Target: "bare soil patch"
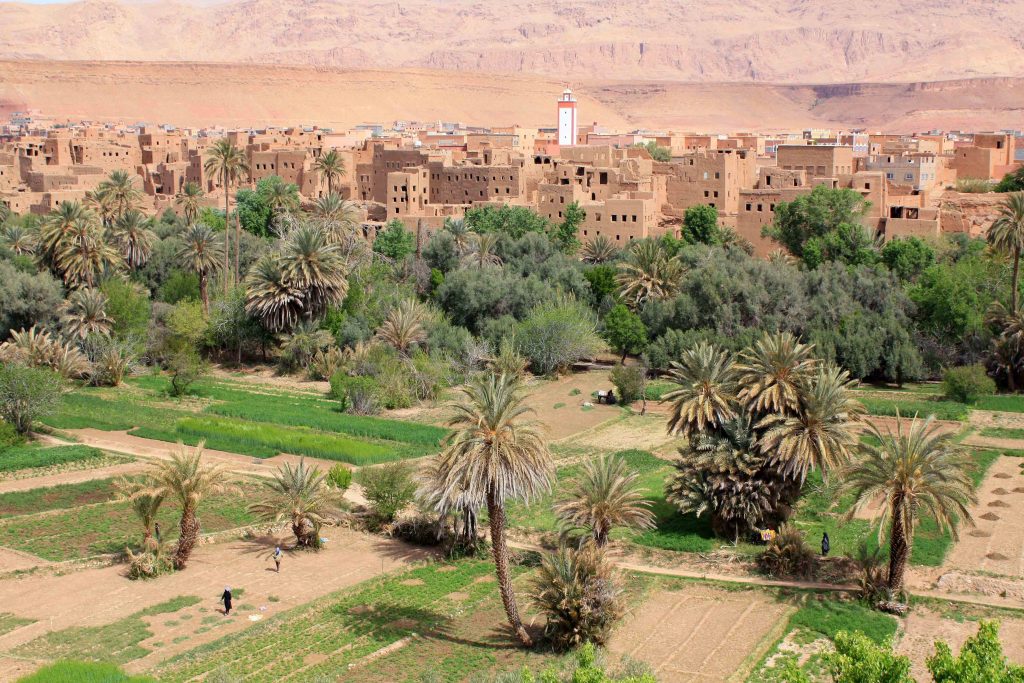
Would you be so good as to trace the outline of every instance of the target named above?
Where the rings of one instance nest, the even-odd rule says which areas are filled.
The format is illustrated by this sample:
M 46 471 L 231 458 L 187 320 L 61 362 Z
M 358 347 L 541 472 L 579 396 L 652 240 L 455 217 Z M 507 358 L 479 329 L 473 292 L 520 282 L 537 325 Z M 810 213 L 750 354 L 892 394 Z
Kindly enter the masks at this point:
M 131 671 L 145 671 L 161 661 L 200 644 L 252 625 L 249 615 L 258 615 L 263 619 L 321 596 L 431 556 L 429 552 L 397 542 L 333 528 L 324 531 L 330 541 L 322 552 L 291 552 L 279 575 L 273 571 L 270 555 L 276 545 L 291 547 L 291 535 L 271 536 L 198 547 L 187 569 L 154 581 L 129 581 L 124 575 L 124 565 L 83 570 L 63 575 L 27 575 L 0 582 L 0 601 L 7 612 L 37 620 L 32 624 L 0 636 L 0 658 L 14 648 L 48 632 L 73 627 L 109 624 L 176 595 L 193 595 L 202 598 L 192 619 L 157 617 L 148 625 L 153 634 L 141 644 L 153 652 L 127 665 Z M 217 599 L 226 584 L 246 591 L 237 612 L 226 618 L 219 614 Z
M 914 609 L 905 620 L 903 633 L 896 646 L 897 652 L 908 656 L 912 662 L 912 673 L 918 681 L 931 680 L 925 665 L 926 658 L 934 653 L 934 641 L 939 640 L 947 642 L 956 654 L 965 640 L 977 632 L 978 624 L 973 621 L 953 621 L 926 609 Z M 1011 661 L 1019 664 L 1024 663 L 1024 619 L 1001 619 L 1000 638 L 1006 655 Z
M 676 445 L 678 438 L 668 434 L 663 416 L 645 416 L 633 415 L 624 419 L 605 424 L 579 435 L 572 440 L 572 444 L 598 449 L 615 451 L 629 449 L 638 449 L 647 450 L 661 456 L 674 457 Z
M 643 605 L 636 607 L 612 638 L 608 649 L 614 654 L 641 660 L 650 665 L 659 681 L 666 683 L 701 681 L 727 681 L 739 671 L 751 655 L 763 647 L 775 624 L 779 623 L 792 608 L 756 591 L 734 592 L 696 585 L 676 591 L 662 591 L 651 595 Z
M 528 388 L 525 403 L 534 410 L 536 419 L 543 423 L 551 440 L 560 440 L 596 426 L 621 414 L 619 407 L 613 405 L 597 404 L 591 395 L 596 390 L 610 390 L 613 386 L 607 371 L 595 370 L 571 375 L 553 380 L 538 380 Z
M 943 571 L 958 570 L 969 572 L 983 571 L 1024 578 L 1024 497 L 1007 490 L 1008 480 L 1021 481 L 1022 477 L 1019 467 L 1019 459 L 1011 457 L 998 457 L 991 466 L 986 478 L 978 489 L 978 504 L 971 510 L 977 527 L 964 534 L 951 550 L 943 566 Z

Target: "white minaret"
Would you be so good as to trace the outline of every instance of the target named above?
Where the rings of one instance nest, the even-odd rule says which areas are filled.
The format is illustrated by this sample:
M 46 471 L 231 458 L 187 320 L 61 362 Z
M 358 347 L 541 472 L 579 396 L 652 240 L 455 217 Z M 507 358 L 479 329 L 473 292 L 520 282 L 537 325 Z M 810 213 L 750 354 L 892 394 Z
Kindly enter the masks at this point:
M 568 86 L 563 92 L 558 102 L 558 144 L 561 146 L 571 146 L 575 145 L 577 137 L 577 102 Z

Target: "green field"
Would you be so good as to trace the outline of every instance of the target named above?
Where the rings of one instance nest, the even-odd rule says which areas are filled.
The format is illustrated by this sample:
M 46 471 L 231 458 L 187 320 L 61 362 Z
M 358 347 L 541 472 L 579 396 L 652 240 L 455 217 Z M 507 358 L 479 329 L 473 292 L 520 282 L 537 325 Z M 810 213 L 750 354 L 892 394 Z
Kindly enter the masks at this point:
M 1024 429 L 1018 428 L 992 427 L 986 427 L 980 430 L 980 435 L 986 437 L 990 437 L 1008 439 L 1017 439 L 1024 440 Z
M 0 546 L 26 552 L 51 561 L 73 560 L 100 554 L 123 552 L 126 547 L 137 547 L 141 540 L 141 528 L 127 501 L 117 501 L 104 504 L 52 509 L 48 512 L 21 515 L 0 520 Z M 210 497 L 201 503 L 199 513 L 203 533 L 221 531 L 251 524 L 256 520 L 247 510 L 248 501 L 235 494 L 223 494 Z M 27 495 L 8 504 L 23 511 L 25 501 L 32 499 L 44 500 L 51 496 L 51 505 L 64 505 L 75 496 L 88 495 L 87 488 L 74 488 L 83 485 L 72 485 L 5 495 Z M 178 507 L 172 502 L 165 502 L 157 516 L 166 540 L 174 540 L 178 534 Z
M 154 673 L 163 682 L 185 681 L 214 672 L 229 679 L 261 682 L 318 680 L 319 675 L 336 675 L 358 660 L 412 634 L 436 634 L 428 640 L 441 637 L 446 657 L 430 661 L 438 680 L 464 680 L 467 671 L 492 666 L 501 650 L 451 636 L 461 615 L 471 615 L 487 605 L 501 609 L 495 582 L 489 580 L 494 568 L 488 560 L 467 560 L 451 565 L 427 565 L 397 575 L 372 580 L 280 614 L 239 633 L 229 635 L 173 658 Z M 377 667 L 390 666 L 384 659 L 360 669 L 360 680 L 419 680 L 423 661 L 421 657 L 418 664 L 399 672 L 382 673 Z M 507 647 L 507 635 L 501 631 L 496 636 Z
M 149 654 L 150 650 L 139 645 L 154 634 L 147 627 L 145 618 L 173 614 L 200 602 L 199 598 L 192 596 L 179 596 L 109 624 L 93 627 L 76 627 L 48 633 L 18 647 L 14 651 L 17 656 L 39 659 L 58 659 L 91 660 L 116 664 L 123 664 Z
M 898 412 L 900 416 L 912 418 L 916 415 L 924 418 L 933 414 L 937 420 L 964 421 L 969 418 L 969 407 L 961 403 L 937 399 L 917 398 L 909 399 L 897 398 L 893 399 L 874 396 L 864 396 L 857 398 L 864 406 L 868 414 L 883 416 L 895 416 Z
M 180 401 L 167 397 L 168 380 L 160 375 L 133 378 L 125 387 L 117 389 L 81 388 L 65 397 L 61 411 L 45 420 L 49 426 L 60 429 L 93 428 L 104 430 L 128 430 L 132 435 L 172 442 L 180 441 L 192 445 L 204 440 L 210 448 L 265 458 L 284 453 L 336 460 L 360 466 L 425 455 L 437 450 L 447 431 L 437 427 L 388 419 L 348 415 L 337 411 L 335 402 L 307 394 L 252 387 L 236 382 L 207 379 L 197 383 L 190 396 Z
M 8 473 L 31 469 L 35 469 L 73 464 L 79 464 L 86 466 L 93 463 L 98 464 L 110 457 L 98 449 L 81 445 L 57 446 L 48 447 L 37 444 L 24 444 L 0 452 L 0 473 Z
M 116 665 L 104 663 L 71 661 L 63 661 L 47 666 L 28 676 L 19 679 L 17 683 L 157 683 L 155 679 L 145 676 L 131 676 L 125 673 Z
M 116 492 L 113 479 L 99 479 L 79 483 L 54 486 L 0 494 L 0 518 L 5 518 L 71 508 L 111 501 Z

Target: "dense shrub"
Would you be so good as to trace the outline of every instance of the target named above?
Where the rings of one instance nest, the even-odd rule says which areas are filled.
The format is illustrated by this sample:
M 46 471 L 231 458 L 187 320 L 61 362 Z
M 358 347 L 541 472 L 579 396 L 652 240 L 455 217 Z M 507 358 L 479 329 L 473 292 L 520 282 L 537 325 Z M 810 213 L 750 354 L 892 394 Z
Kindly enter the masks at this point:
M 818 560 L 814 552 L 805 541 L 803 533 L 796 527 L 788 524 L 782 526 L 773 540 L 769 542 L 767 546 L 758 558 L 758 567 L 764 573 L 772 577 L 808 578 L 813 574 Z
M 417 488 L 412 476 L 412 471 L 408 464 L 401 462 L 395 462 L 378 467 L 367 468 L 360 471 L 359 480 L 372 511 L 379 521 L 387 523 L 393 521 L 397 515 L 414 500 Z
M 994 380 L 988 375 L 984 367 L 980 365 L 972 365 L 948 369 L 943 375 L 943 391 L 946 398 L 966 404 L 975 404 L 982 396 L 995 393 L 996 387 Z
M 343 491 L 347 490 L 351 484 L 352 480 L 352 470 L 348 467 L 340 463 L 331 467 L 327 474 L 327 483 L 332 486 Z
M 575 648 L 588 642 L 604 644 L 613 625 L 623 614 L 621 591 L 616 582 L 613 567 L 602 550 L 589 543 L 580 548 L 562 546 L 555 552 L 544 555 L 532 585 L 531 599 L 534 605 L 546 618 L 544 637 L 557 649 Z
M 627 404 L 639 399 L 643 396 L 646 383 L 646 369 L 642 366 L 626 366 L 619 364 L 614 367 L 610 374 L 619 402 Z
M 335 373 L 330 380 L 332 398 L 338 400 L 342 410 L 360 415 L 367 415 L 376 414 L 380 409 L 378 397 L 379 393 L 379 388 L 376 381 L 371 377 L 365 376 L 352 376 L 345 373 Z
M 13 425 L 5 421 L 0 421 L 0 454 L 15 446 L 19 445 L 23 442 L 23 438 L 17 431 Z
M 8 331 L 25 328 L 30 328 L 35 325 L 44 326 L 56 319 L 57 312 L 62 302 L 62 289 L 60 283 L 47 272 L 24 272 L 8 261 L 0 260 L 0 340 L 7 337 Z
M 592 356 L 601 348 L 602 344 L 596 333 L 596 322 L 592 312 L 584 305 L 572 298 L 554 302 L 542 304 L 532 310 L 526 320 L 516 326 L 515 338 L 518 349 L 529 361 L 534 373 L 548 374 L 561 370 L 582 359 Z
M 205 362 L 194 349 L 184 348 L 173 355 L 168 362 L 168 371 L 170 375 L 170 392 L 172 396 L 180 397 L 185 394 L 191 385 L 198 380 L 206 373 L 207 367 Z

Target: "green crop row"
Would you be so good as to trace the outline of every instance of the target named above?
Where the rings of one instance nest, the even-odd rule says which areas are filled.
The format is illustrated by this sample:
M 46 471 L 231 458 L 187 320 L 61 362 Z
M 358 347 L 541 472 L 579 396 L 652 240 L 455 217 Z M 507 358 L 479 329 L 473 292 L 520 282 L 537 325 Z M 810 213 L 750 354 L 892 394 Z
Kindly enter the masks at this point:
M 11 472 L 28 469 L 41 468 L 100 459 L 105 457 L 104 453 L 98 449 L 88 446 L 78 445 L 47 447 L 43 447 L 37 444 L 24 444 L 26 445 L 12 447 L 0 453 L 0 472 Z

